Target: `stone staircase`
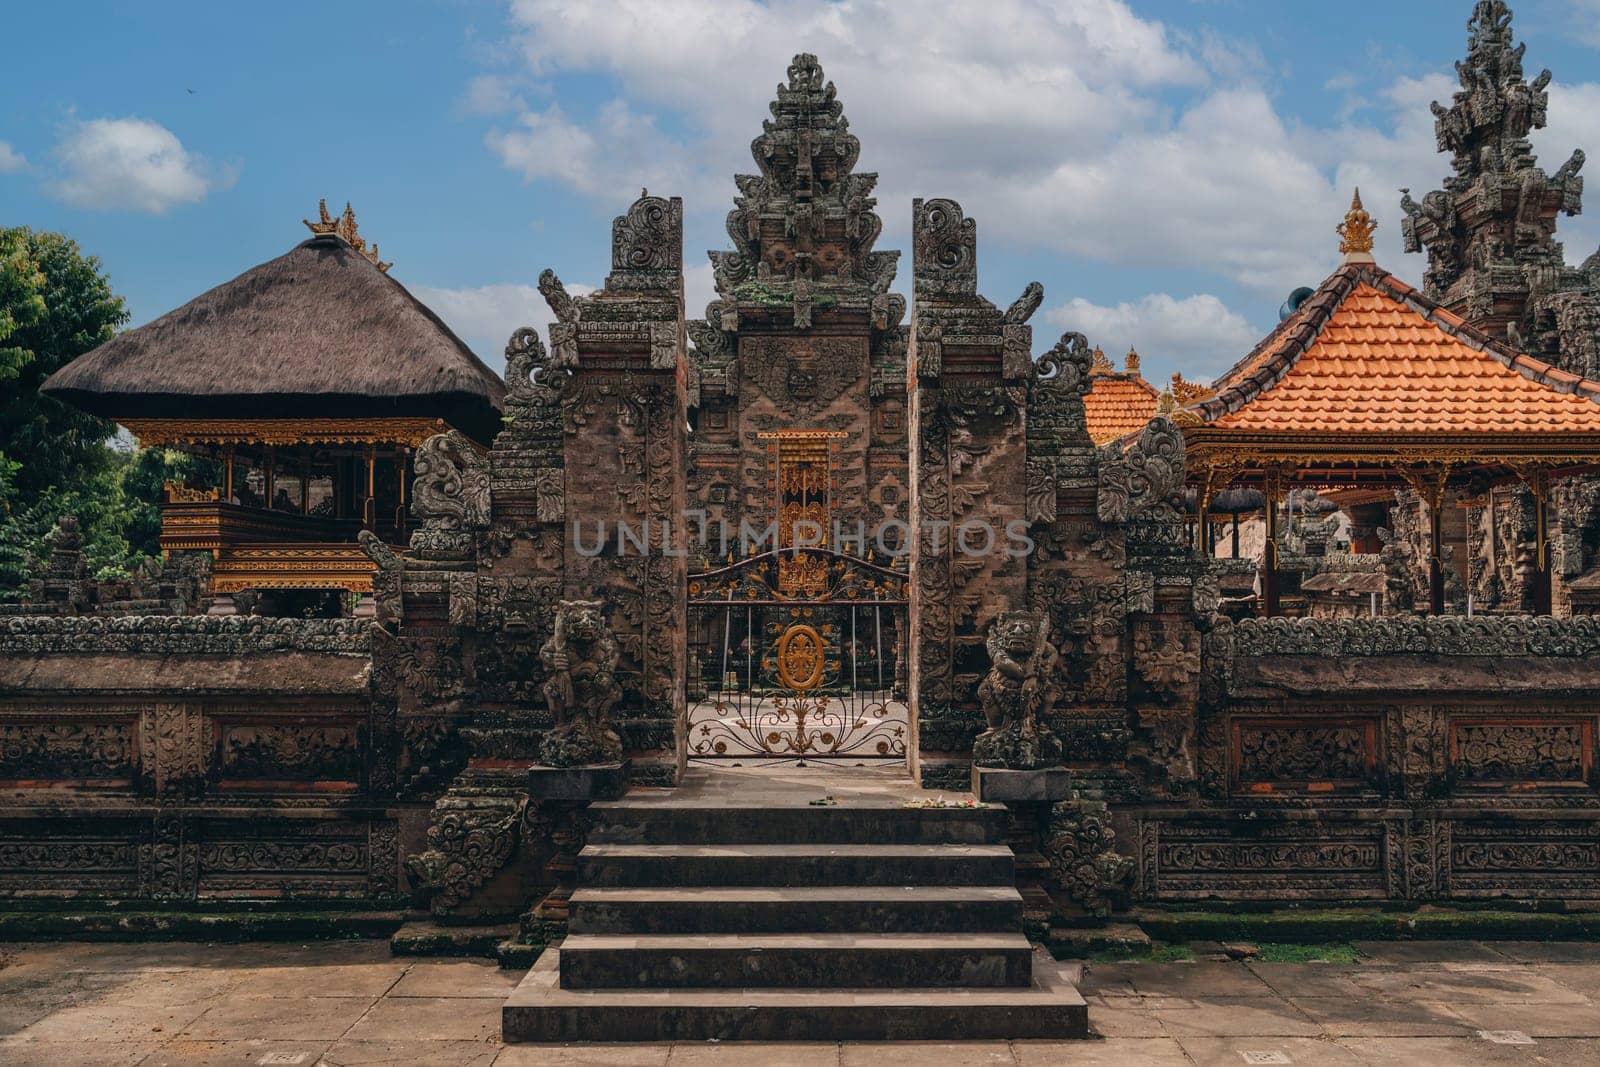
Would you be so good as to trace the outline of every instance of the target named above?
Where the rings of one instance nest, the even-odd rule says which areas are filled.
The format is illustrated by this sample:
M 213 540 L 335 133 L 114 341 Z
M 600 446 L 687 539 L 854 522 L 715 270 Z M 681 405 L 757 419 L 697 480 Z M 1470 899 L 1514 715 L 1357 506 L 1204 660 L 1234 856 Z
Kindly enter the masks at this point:
M 531 1042 L 703 1040 L 874 1040 L 1084 1036 L 1088 1009 L 1075 988 L 1075 969 L 1063 967 L 1026 941 L 1002 807 L 905 807 L 903 790 L 843 797 L 838 803 L 815 807 L 816 788 L 777 789 L 759 798 L 722 796 L 690 785 L 679 791 L 636 791 L 620 801 L 594 804 L 595 825 L 580 856 L 577 887 L 571 896 L 569 934 L 559 948 L 546 951 L 503 1008 L 504 1040 Z

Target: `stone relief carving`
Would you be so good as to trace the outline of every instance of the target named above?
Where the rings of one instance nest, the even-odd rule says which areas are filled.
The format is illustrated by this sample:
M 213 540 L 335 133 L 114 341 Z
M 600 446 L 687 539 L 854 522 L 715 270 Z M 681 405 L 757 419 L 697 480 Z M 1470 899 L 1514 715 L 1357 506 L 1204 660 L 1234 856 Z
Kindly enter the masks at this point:
M 555 726 L 546 733 L 540 749 L 541 761 L 554 766 L 615 762 L 622 757 L 621 741 L 610 722 L 610 712 L 623 695 L 614 675 L 620 655 L 616 638 L 606 622 L 601 601 L 562 601 L 557 607 L 553 634 L 540 649 L 540 658 L 549 676 L 542 690 L 555 719 Z
M 1044 723 L 1058 699 L 1057 678 L 1059 655 L 1050 642 L 1049 618 L 1041 613 L 1020 611 L 997 616 L 984 643 L 992 665 L 977 690 L 988 728 L 973 741 L 974 762 L 981 766 L 1032 769 L 1060 759 L 1061 745 Z

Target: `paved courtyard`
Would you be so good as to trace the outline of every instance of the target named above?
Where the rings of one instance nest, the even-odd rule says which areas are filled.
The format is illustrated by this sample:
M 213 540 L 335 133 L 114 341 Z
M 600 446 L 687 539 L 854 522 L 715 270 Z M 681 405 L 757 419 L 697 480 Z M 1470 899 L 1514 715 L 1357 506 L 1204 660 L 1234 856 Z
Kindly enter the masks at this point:
M 123 1064 L 480 1065 L 661 1065 L 722 1064 L 959 1067 L 970 1064 L 1202 1065 L 1270 1064 L 1433 1067 L 1507 1064 L 1600 1065 L 1600 944 L 1502 942 L 1362 943 L 1358 963 L 1193 962 L 1092 964 L 1083 981 L 1098 1039 L 1086 1042 L 981 1042 L 956 1045 L 872 1044 L 505 1047 L 499 1041 L 499 1007 L 521 976 L 479 961 L 394 958 L 385 942 L 298 944 L 0 944 L 0 1063 L 38 1065 Z

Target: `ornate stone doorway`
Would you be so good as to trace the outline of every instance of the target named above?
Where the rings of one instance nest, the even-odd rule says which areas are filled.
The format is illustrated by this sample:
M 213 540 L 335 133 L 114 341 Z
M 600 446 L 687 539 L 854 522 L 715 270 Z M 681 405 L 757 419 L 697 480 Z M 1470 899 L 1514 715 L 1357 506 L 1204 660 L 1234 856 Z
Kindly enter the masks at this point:
M 687 755 L 691 759 L 904 761 L 911 741 L 905 657 L 906 576 L 900 572 L 830 550 L 784 548 L 690 577 L 687 682 Z

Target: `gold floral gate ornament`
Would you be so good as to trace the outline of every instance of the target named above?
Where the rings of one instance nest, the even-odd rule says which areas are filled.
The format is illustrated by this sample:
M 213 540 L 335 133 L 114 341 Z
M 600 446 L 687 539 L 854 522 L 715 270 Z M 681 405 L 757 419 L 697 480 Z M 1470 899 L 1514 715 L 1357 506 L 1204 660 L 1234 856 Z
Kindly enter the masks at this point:
M 688 727 L 690 758 L 825 758 L 904 759 L 909 726 L 904 652 L 907 579 L 903 572 L 828 550 L 787 548 L 776 550 L 689 578 L 690 615 Z

